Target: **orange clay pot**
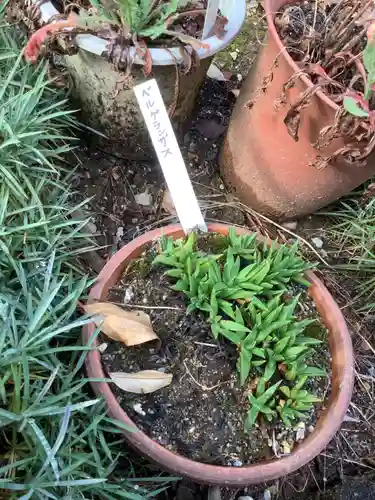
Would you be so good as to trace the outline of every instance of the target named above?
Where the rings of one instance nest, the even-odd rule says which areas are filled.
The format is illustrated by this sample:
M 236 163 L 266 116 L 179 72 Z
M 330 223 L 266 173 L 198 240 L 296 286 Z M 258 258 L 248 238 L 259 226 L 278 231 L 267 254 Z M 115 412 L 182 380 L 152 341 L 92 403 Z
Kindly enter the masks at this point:
M 132 447 L 164 469 L 203 484 L 239 487 L 277 479 L 298 469 L 313 459 L 326 447 L 337 431 L 346 413 L 351 397 L 354 378 L 354 363 L 351 337 L 339 307 L 324 285 L 316 275 L 310 271 L 305 275 L 311 284 L 309 291 L 317 309 L 329 333 L 329 344 L 332 361 L 332 376 L 331 395 L 325 409 L 320 416 L 314 431 L 294 449 L 291 455 L 276 459 L 242 467 L 229 467 L 209 465 L 194 461 L 170 451 L 151 439 L 137 427 L 121 407 L 107 382 L 92 382 L 91 384 L 96 394 L 104 399 L 107 405 L 109 416 L 125 424 L 130 430 L 123 430 L 126 439 Z M 108 295 L 109 289 L 116 284 L 131 261 L 141 256 L 149 244 L 164 235 L 180 239 L 184 234 L 180 225 L 172 225 L 144 234 L 125 246 L 112 257 L 102 270 L 95 285 L 90 291 L 89 300 L 104 300 Z M 98 343 L 96 339 L 93 344 L 94 349 L 88 353 L 86 360 L 87 375 L 91 378 L 105 378 L 100 352 L 96 349 Z M 89 324 L 83 328 L 83 344 L 86 345 L 95 332 L 95 324 Z M 222 224 L 209 224 L 209 231 L 227 235 L 230 226 Z M 236 228 L 237 234 L 246 234 L 249 230 Z M 260 236 L 261 241 L 268 241 Z
M 318 151 L 311 146 L 318 138 L 319 133 L 323 127 L 333 124 L 338 106 L 321 92 L 315 94 L 310 104 L 301 113 L 301 120 L 298 143 L 289 135 L 284 120 L 288 109 L 312 83 L 305 76 L 297 79 L 295 86 L 287 92 L 288 103 L 276 111 L 275 106 L 282 94 L 283 86 L 293 74 L 299 72 L 299 68 L 288 54 L 276 31 L 273 19 L 275 13 L 289 1 L 283 0 L 264 0 L 269 32 L 267 45 L 262 48 L 257 61 L 245 81 L 235 107 L 220 157 L 220 165 L 225 182 L 234 190 L 240 200 L 249 206 L 265 214 L 283 219 L 296 218 L 315 211 L 346 194 L 375 174 L 375 155 L 371 155 L 365 167 L 355 167 L 342 160 L 321 170 L 312 165 L 316 162 L 317 155 L 326 157 L 345 145 L 342 140 L 335 140 L 329 148 Z M 263 79 L 271 75 L 269 83 L 263 91 Z M 252 99 L 254 103 L 251 108 L 245 106 Z

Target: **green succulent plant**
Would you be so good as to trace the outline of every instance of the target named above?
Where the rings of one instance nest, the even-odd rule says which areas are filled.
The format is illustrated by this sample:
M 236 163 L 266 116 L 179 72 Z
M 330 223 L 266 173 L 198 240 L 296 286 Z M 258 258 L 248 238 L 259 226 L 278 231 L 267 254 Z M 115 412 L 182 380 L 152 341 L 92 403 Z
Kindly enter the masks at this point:
M 236 228 L 231 227 L 228 232 L 227 241 L 228 239 L 228 244 L 232 249 L 234 254 L 248 260 L 255 260 L 257 252 L 257 242 L 255 234 L 249 235 L 237 235 L 235 229 Z
M 248 395 L 249 401 L 251 408 L 248 413 L 247 417 L 245 421 L 245 430 L 248 431 L 255 423 L 259 415 L 259 414 L 263 414 L 268 421 L 272 421 L 276 415 L 276 409 L 275 411 L 276 403 L 274 397 L 273 397 L 280 385 L 280 381 L 265 390 L 265 380 L 260 380 L 258 384 L 255 396 L 251 394 Z
M 307 412 L 311 410 L 314 403 L 318 403 L 322 400 L 311 393 L 301 388 L 306 384 L 308 378 L 307 376 L 303 376 L 298 381 L 296 385 L 292 388 L 286 386 L 282 386 L 278 389 L 287 400 L 280 399 L 276 409 L 281 419 L 287 427 L 291 427 L 292 421 L 306 418 Z
M 292 283 L 304 286 L 310 285 L 302 274 L 311 266 L 298 257 L 298 246 L 277 245 L 275 241 L 271 246 L 257 243 L 256 235 L 237 235 L 232 227 L 224 240 L 225 245 L 220 245 L 221 254 L 208 253 L 199 249 L 199 240 L 194 232 L 185 239 L 175 240 L 163 237 L 160 241 L 160 252 L 153 261 L 153 265 L 162 265 L 170 267 L 164 274 L 177 281 L 170 287 L 188 298 L 187 314 L 197 310 L 206 314 L 214 339 L 223 338 L 237 346 L 238 352 L 237 368 L 241 385 L 246 386 L 251 373 L 258 380 L 255 395 L 248 394 L 250 408 L 244 428 L 249 429 L 260 415 L 270 421 L 278 417 L 286 424 L 310 410 L 312 403 L 320 401 L 301 388 L 309 378 L 326 376 L 322 368 L 306 364 L 320 340 L 304 334 L 307 327 L 316 322 L 316 319 L 297 319 L 296 308 L 300 300 L 300 294 L 290 300 L 289 288 Z M 285 402 L 276 394 L 282 382 L 282 393 L 289 396 Z

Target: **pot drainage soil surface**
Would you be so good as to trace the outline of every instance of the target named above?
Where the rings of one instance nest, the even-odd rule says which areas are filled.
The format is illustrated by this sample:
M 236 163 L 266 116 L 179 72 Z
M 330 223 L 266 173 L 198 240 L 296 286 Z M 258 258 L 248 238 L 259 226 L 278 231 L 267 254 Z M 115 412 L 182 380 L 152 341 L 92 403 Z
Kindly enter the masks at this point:
M 210 327 L 204 317 L 195 313 L 187 315 L 185 297 L 171 289 L 171 280 L 164 275 L 165 267 L 151 267 L 151 251 L 126 270 L 121 280 L 110 293 L 108 300 L 120 305 L 148 308 L 154 330 L 161 340 L 161 345 L 149 344 L 129 348 L 106 338 L 101 339 L 108 345 L 102 356 L 103 365 L 108 372 L 136 372 L 142 370 L 157 370 L 174 374 L 172 385 L 151 394 L 142 395 L 125 392 L 113 385 L 112 389 L 123 408 L 139 427 L 158 443 L 173 451 L 198 461 L 219 465 L 239 466 L 260 461 L 290 451 L 296 442 L 296 434 L 301 440 L 314 426 L 319 410 L 316 406 L 309 421 L 290 430 L 279 424 L 273 426 L 261 424 L 251 429 L 248 434 L 244 430 L 244 421 L 249 409 L 248 400 L 239 382 L 236 370 L 237 350 L 235 346 L 225 341 L 216 342 L 213 338 Z M 329 378 L 314 378 L 309 390 L 324 399 L 328 391 Z M 301 318 L 317 316 L 313 302 L 307 297 L 302 303 Z M 318 348 L 319 362 L 329 369 L 329 352 L 325 342 Z M 309 326 L 308 336 L 326 336 L 326 330 L 319 324 Z M 290 288 L 292 296 L 302 291 L 299 286 Z

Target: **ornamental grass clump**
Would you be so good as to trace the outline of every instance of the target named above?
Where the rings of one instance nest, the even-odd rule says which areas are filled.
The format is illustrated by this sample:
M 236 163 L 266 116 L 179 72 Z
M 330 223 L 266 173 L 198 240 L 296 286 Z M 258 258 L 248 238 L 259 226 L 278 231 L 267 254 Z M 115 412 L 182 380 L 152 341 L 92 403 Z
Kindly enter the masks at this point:
M 92 347 L 79 345 L 80 329 L 89 320 L 76 314 L 77 301 L 92 282 L 82 271 L 77 257 L 94 246 L 84 229 L 88 218 L 75 216 L 78 209 L 84 212 L 84 203 L 75 205 L 62 155 L 72 148 L 71 131 L 77 124 L 62 95 L 47 82 L 45 66 L 30 67 L 22 60 L 18 46 L 19 38 L 14 29 L 3 25 L 0 29 L 0 343 L 0 497 L 12 499 L 143 499 L 157 494 L 138 486 L 125 465 L 120 476 L 115 471 L 123 445 L 121 425 L 107 418 L 105 405 L 91 395 L 82 369 L 86 354 Z

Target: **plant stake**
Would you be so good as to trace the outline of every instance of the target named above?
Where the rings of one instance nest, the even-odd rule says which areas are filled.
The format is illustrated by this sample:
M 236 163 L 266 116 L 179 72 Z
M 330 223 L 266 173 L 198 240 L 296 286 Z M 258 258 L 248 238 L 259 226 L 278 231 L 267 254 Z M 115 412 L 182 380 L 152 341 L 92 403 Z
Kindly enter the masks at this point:
M 160 164 L 181 224 L 185 233 L 197 228 L 203 231 L 207 231 L 207 227 L 202 214 L 196 197 L 174 132 L 164 103 L 156 80 L 153 79 L 134 87 L 134 90 Z

